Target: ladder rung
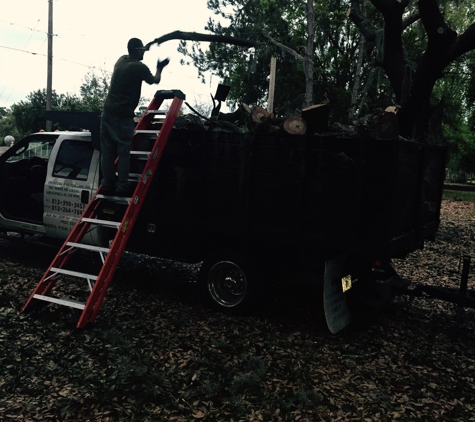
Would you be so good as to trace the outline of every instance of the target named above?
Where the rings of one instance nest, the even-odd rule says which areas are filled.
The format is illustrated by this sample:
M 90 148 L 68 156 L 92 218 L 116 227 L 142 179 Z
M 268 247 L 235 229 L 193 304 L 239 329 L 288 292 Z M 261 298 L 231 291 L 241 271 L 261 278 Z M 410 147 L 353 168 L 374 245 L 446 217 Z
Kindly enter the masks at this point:
M 134 155 L 139 155 L 146 156 L 146 157 L 150 156 L 151 152 L 149 151 L 138 151 L 134 150 L 129 152 L 131 153 L 129 154 Z
M 108 196 L 100 194 L 96 194 L 96 199 L 107 199 L 108 201 L 117 203 L 122 204 L 130 204 L 130 198 L 125 197 L 121 196 Z M 94 221 L 97 221 L 95 218 Z M 102 221 L 104 220 L 99 220 Z
M 130 154 L 130 158 L 137 161 L 146 161 L 149 159 L 150 153 L 150 152 L 135 151 L 131 151 Z
M 92 218 L 82 218 L 81 221 L 83 222 L 87 222 L 100 225 L 116 228 L 118 229 L 119 228 L 121 223 L 113 221 L 96 219 Z M 124 199 L 121 197 L 110 197 L 113 198 L 119 198 Z M 98 197 L 100 196 L 99 194 Z
M 50 269 L 50 273 L 51 272 L 68 275 L 81 278 L 92 280 L 97 280 L 97 276 L 95 275 L 68 270 L 53 267 L 51 268 Z
M 34 297 L 33 298 L 58 304 L 82 310 L 85 308 L 85 303 L 73 300 L 72 299 L 58 298 L 47 296 L 36 294 L 32 296 Z
M 67 246 L 75 247 L 81 249 L 89 250 L 92 251 L 108 253 L 110 249 L 108 248 L 100 247 L 92 245 L 78 243 L 72 242 L 67 242 Z
M 147 114 L 162 115 L 166 115 L 167 113 L 167 111 L 163 110 L 149 110 L 148 109 Z
M 158 130 L 154 130 L 138 129 L 140 130 L 135 130 L 134 134 L 149 134 L 157 136 L 161 132 Z
M 128 180 L 131 181 L 135 181 L 135 182 L 139 180 L 141 176 L 141 174 L 137 173 L 129 173 L 129 177 Z M 116 176 L 118 176 L 118 174 L 116 171 Z M 115 196 L 113 195 L 108 195 L 111 196 Z

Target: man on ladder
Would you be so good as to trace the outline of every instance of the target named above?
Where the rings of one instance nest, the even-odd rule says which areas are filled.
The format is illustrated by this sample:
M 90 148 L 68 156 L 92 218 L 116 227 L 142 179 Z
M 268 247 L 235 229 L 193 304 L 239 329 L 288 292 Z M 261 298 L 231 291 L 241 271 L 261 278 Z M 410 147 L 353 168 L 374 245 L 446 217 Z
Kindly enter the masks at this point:
M 106 98 L 101 120 L 101 137 L 100 141 L 101 151 L 101 166 L 103 174 L 101 194 L 108 195 L 128 196 L 132 193 L 128 182 L 130 165 L 129 161 L 131 143 L 133 138 L 135 125 L 133 119 L 135 110 L 140 100 L 141 87 L 142 81 L 152 84 L 156 84 L 160 82 L 163 68 L 168 65 L 170 59 L 158 60 L 155 76 L 152 74 L 147 66 L 141 62 L 146 49 L 140 39 L 133 38 L 129 40 L 127 47 L 129 54 L 119 58 L 115 65 L 108 94 Z M 115 161 L 118 156 L 118 180 L 115 174 Z

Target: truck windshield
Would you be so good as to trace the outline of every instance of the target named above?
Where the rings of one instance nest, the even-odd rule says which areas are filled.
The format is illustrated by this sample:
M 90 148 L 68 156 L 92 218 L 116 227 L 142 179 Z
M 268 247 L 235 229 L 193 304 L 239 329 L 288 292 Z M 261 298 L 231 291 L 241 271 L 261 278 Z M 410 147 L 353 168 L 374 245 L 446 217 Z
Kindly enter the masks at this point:
M 87 180 L 91 161 L 94 150 L 90 142 L 75 140 L 65 140 L 62 143 L 58 152 L 54 166 L 53 175 L 55 177 L 80 180 Z
M 54 142 L 47 140 L 34 140 L 29 142 L 27 146 L 19 149 L 17 153 L 9 157 L 6 161 L 10 163 L 20 161 L 24 159 L 29 159 L 33 157 L 38 157 L 48 161 L 53 147 Z

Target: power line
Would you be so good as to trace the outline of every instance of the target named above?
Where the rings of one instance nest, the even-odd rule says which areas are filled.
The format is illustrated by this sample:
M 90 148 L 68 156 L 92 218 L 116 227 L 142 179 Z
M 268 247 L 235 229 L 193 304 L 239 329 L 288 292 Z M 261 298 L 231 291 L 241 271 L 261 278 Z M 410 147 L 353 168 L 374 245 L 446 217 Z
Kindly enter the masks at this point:
M 54 58 L 55 61 L 62 61 L 80 66 L 95 70 L 112 74 L 112 72 L 95 66 L 82 63 L 62 58 Z M 39 56 L 46 57 L 47 55 L 43 53 L 38 53 L 21 49 L 6 46 L 0 45 L 0 48 L 3 48 L 12 50 L 20 52 L 34 55 Z M 192 77 L 190 77 L 192 76 L 188 76 L 185 78 L 192 79 L 196 79 Z
M 40 53 L 38 53 L 21 49 L 0 45 L 0 48 L 3 48 L 17 51 L 34 55 L 43 56 L 45 57 L 47 55 Z
M 30 44 L 31 39 L 33 36 L 33 32 L 36 31 L 36 28 L 38 24 L 40 21 L 40 19 L 38 19 L 34 29 L 33 29 L 27 42 L 25 46 L 25 48 L 28 47 L 29 42 Z
M 112 72 L 95 66 L 82 63 L 61 58 L 54 58 L 53 56 L 54 61 L 61 61 L 88 68 L 89 69 L 107 73 L 112 75 Z M 47 57 L 47 55 L 43 53 L 39 53 L 22 49 L 0 45 L 0 48 L 8 49 L 22 53 L 29 54 L 36 56 Z M 207 95 L 202 93 L 192 90 L 189 94 L 194 94 L 200 96 L 205 96 Z M 15 90 L 16 86 L 10 93 L 5 103 L 7 102 Z M 6 84 L 0 94 L 0 99 L 5 91 Z M 186 76 L 185 79 L 197 79 L 190 76 Z M 44 43 L 46 41 L 46 37 Z
M 61 58 L 54 58 L 54 60 L 58 61 L 62 61 L 81 66 L 97 70 L 103 71 L 108 73 L 112 73 L 112 72 L 99 68 L 95 66 L 85 64 L 65 59 Z M 38 53 L 21 49 L 6 46 L 0 45 L 0 48 L 3 48 L 25 53 L 31 54 L 37 56 L 41 56 L 46 57 L 47 55 L 43 53 Z
M 0 22 L 3 22 L 8 24 L 11 26 L 15 26 L 27 29 L 33 32 L 43 33 L 44 34 L 48 34 L 48 32 L 46 31 L 37 30 L 35 26 L 35 28 L 31 28 L 26 26 L 17 24 L 15 23 L 0 19 Z M 58 34 L 51 34 L 54 36 L 58 36 Z M 40 20 L 38 18 L 37 25 Z
M 34 32 L 40 32 L 41 34 L 41 31 L 37 31 L 36 28 L 39 25 L 37 24 L 41 21 L 40 20 L 39 18 L 36 23 L 35 28 L 27 28 L 31 30 L 30 36 L 26 44 L 25 43 L 25 48 L 28 47 Z M 13 88 L 5 101 L 7 104 L 12 94 L 15 92 L 17 86 L 16 84 L 14 88 Z M 3 93 L 6 87 L 6 85 L 5 85 L 0 94 L 0 99 L 3 95 Z M 16 24 L 10 23 L 10 25 L 14 25 Z M 40 48 L 41 48 L 44 43 L 44 40 L 43 43 Z M 32 53 L 30 54 L 34 54 L 36 53 Z
M 52 58 L 56 61 L 62 61 L 81 66 L 85 67 L 89 69 L 96 70 L 101 72 L 105 72 L 111 74 L 112 72 L 90 65 L 88 65 L 60 58 Z M 0 48 L 3 48 L 33 55 L 38 56 L 47 57 L 47 55 L 42 53 L 38 53 L 21 49 L 0 45 Z M 18 85 L 14 85 L 16 86 L 12 89 L 7 98 L 4 102 L 6 104 L 10 98 L 15 91 Z M 0 94 L 0 98 L 2 97 L 4 92 L 7 85 L 5 85 Z

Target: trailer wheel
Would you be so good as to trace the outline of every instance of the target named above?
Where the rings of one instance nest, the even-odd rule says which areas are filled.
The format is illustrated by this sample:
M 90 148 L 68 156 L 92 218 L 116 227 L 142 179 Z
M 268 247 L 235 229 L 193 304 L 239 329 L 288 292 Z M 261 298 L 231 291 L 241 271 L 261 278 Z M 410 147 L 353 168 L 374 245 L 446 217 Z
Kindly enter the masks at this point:
M 223 312 L 232 312 L 242 314 L 248 313 L 253 310 L 261 301 L 263 288 L 265 283 L 263 278 L 259 276 L 259 272 L 254 264 L 248 259 L 242 256 L 231 253 L 220 253 L 211 256 L 202 263 L 199 279 L 199 284 L 202 297 L 205 302 L 211 309 Z

